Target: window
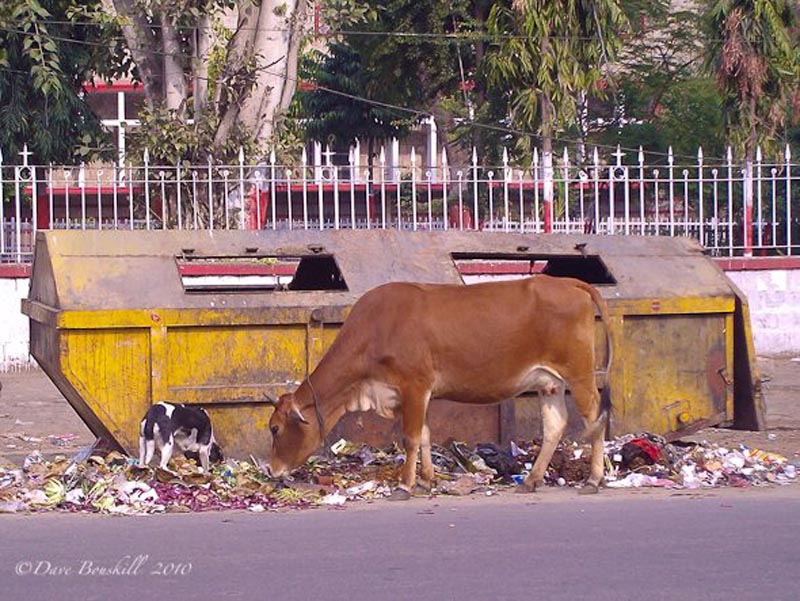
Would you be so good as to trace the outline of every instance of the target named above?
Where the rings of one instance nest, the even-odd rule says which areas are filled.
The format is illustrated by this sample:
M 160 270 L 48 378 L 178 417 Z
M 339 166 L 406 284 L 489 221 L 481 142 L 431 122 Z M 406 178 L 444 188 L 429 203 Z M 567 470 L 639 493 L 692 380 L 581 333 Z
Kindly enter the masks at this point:
M 201 293 L 205 294 L 295 291 L 344 291 L 348 289 L 344 279 L 333 256 L 329 255 L 293 256 L 256 256 L 252 254 L 241 256 L 195 256 L 191 249 L 186 249 L 176 260 L 184 288 L 187 293 Z

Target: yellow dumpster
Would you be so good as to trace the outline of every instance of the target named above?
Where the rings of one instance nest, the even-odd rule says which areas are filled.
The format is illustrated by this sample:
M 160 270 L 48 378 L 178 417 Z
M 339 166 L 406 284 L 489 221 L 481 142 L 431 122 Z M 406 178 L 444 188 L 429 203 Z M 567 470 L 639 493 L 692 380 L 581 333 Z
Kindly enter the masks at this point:
M 550 235 L 545 236 L 467 232 L 327 231 L 152 231 L 54 231 L 38 233 L 30 294 L 21 306 L 31 325 L 31 353 L 93 432 L 130 453 L 138 447 L 138 424 L 148 407 L 161 401 L 204 405 L 209 411 L 220 443 L 230 456 L 266 456 L 270 441 L 267 425 L 271 409 L 264 399 L 291 389 L 312 369 L 332 342 L 351 305 L 367 290 L 386 281 L 465 282 L 487 265 L 501 264 L 525 267 L 517 270 L 578 277 L 596 285 L 608 302 L 616 332 L 611 387 L 616 410 L 611 433 L 646 430 L 674 437 L 705 425 L 728 423 L 751 429 L 763 428 L 763 404 L 758 387 L 745 298 L 694 242 L 678 239 Z M 431 430 L 436 441 L 453 437 L 474 442 L 534 437 L 533 400 L 521 399 L 479 408 L 439 400 L 431 407 Z M 384 445 L 398 433 L 393 424 L 369 414 L 344 418 L 333 435 Z M 603 326 L 597 325 L 598 350 L 604 349 Z M 598 369 L 605 363 L 605 354 L 598 351 Z

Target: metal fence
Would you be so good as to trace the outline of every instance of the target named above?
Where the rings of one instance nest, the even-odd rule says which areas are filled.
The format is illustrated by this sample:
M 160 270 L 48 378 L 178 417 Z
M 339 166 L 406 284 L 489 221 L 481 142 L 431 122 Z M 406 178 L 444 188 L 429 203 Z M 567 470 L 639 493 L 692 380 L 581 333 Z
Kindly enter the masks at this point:
M 724 159 L 704 160 L 701 150 L 692 160 L 678 159 L 670 152 L 661 163 L 647 164 L 642 151 L 625 154 L 619 150 L 605 157 L 597 150 L 581 164 L 564 150 L 547 170 L 537 152 L 526 167 L 511 164 L 505 151 L 500 166 L 483 165 L 476 154 L 459 166 L 450 165 L 444 150 L 437 165 L 423 165 L 413 148 L 405 164 L 388 164 L 382 151 L 369 168 L 352 156 L 344 165 L 308 163 L 305 152 L 297 165 L 278 165 L 274 155 L 261 164 L 251 164 L 241 152 L 237 164 L 223 166 L 210 159 L 205 165 L 152 165 L 146 153 L 141 165 L 88 165 L 61 167 L 28 164 L 27 148 L 18 164 L 0 164 L 0 263 L 24 263 L 31 260 L 36 231 L 47 229 L 346 229 L 397 228 L 409 230 L 473 229 L 482 231 L 599 233 L 611 235 L 692 236 L 717 256 L 799 254 L 800 164 L 794 163 L 788 146 L 781 162 L 764 162 L 759 151 L 752 165 L 735 161 L 730 150 Z

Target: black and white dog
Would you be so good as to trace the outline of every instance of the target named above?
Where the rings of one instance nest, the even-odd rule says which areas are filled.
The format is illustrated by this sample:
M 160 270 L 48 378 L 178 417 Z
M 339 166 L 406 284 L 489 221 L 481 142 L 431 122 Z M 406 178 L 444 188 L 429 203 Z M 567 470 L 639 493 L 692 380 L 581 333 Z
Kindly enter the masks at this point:
M 211 421 L 206 411 L 199 407 L 160 402 L 150 407 L 140 424 L 139 451 L 139 467 L 146 467 L 153 458 L 156 446 L 158 446 L 161 458 L 160 467 L 165 470 L 176 446 L 188 456 L 193 453 L 197 453 L 203 471 L 208 471 L 211 462 L 218 462 L 223 460 L 222 452 L 214 437 Z

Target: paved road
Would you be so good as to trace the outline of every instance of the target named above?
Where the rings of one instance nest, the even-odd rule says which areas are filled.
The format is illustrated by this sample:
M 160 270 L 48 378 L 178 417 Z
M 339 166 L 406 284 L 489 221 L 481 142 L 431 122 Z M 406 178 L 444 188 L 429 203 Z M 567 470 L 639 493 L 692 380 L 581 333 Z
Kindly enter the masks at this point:
M 506 496 L 499 498 L 417 499 L 405 504 L 380 503 L 279 514 L 223 513 L 122 518 L 54 514 L 38 516 L 0 516 L 0 596 L 4 601 L 242 599 L 261 600 L 449 600 L 474 599 L 577 600 L 793 600 L 800 599 L 798 572 L 800 485 L 782 489 L 689 493 L 606 491 L 594 498 L 579 497 L 572 491 L 549 490 L 537 496 Z M 155 572 L 177 570 L 178 574 L 160 575 Z

